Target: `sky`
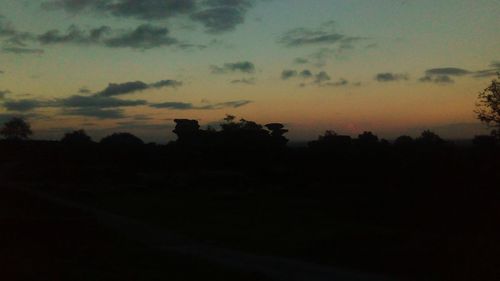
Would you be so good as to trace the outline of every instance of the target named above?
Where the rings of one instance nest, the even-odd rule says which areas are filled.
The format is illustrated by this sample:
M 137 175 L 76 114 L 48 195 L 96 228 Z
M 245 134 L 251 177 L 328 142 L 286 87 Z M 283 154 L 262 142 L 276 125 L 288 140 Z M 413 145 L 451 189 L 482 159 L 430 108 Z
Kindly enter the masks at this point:
M 431 129 L 447 138 L 468 138 L 488 131 L 475 118 L 474 109 L 478 93 L 487 86 L 500 70 L 500 1 L 496 0 L 341 0 L 20 0 L 0 0 L 0 124 L 14 116 L 21 116 L 30 122 L 37 138 L 58 139 L 66 132 L 83 128 L 97 140 L 113 132 L 132 132 L 147 141 L 164 142 L 176 139 L 171 131 L 176 118 L 197 119 L 202 126 L 218 124 L 228 114 L 263 124 L 277 122 L 285 124 L 293 141 L 312 140 L 327 129 L 353 136 L 368 130 L 388 139 L 404 134 L 415 135 L 425 129 Z

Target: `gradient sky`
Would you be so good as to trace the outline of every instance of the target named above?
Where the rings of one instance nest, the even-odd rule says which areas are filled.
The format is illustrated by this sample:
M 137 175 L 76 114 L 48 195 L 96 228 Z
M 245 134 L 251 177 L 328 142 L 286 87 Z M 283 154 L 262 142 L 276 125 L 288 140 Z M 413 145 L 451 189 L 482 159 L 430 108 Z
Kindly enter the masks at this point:
M 218 123 L 227 114 L 263 123 L 282 122 L 290 129 L 289 137 L 293 140 L 313 139 L 327 129 L 352 136 L 369 129 L 382 137 L 391 138 L 403 134 L 415 134 L 428 127 L 449 138 L 469 137 L 485 131 L 475 120 L 473 111 L 478 92 L 485 87 L 500 69 L 500 0 L 349 0 L 85 0 L 0 0 L 0 122 L 14 116 L 23 116 L 31 122 L 37 138 L 59 138 L 67 131 L 84 128 L 96 139 L 115 131 L 129 131 L 148 141 L 166 142 L 175 138 L 171 132 L 174 118 L 198 119 L 202 125 Z

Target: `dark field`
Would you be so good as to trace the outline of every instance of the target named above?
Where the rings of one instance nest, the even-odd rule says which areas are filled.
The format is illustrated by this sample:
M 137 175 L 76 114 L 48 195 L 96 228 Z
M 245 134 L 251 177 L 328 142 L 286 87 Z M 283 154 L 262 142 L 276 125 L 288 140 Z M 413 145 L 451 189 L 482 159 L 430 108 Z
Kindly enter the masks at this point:
M 497 242 L 500 233 L 499 152 L 497 148 L 442 146 L 384 147 L 352 147 L 348 150 L 318 150 L 297 148 L 268 153 L 249 151 L 189 151 L 169 146 L 109 147 L 98 145 L 73 147 L 52 143 L 35 143 L 30 145 L 4 144 L 2 181 L 14 188 L 2 190 L 2 264 L 8 264 L 5 274 L 39 280 L 38 276 L 50 280 L 165 280 L 199 280 L 200 276 L 215 276 L 209 280 L 264 280 L 259 276 L 222 266 L 214 266 L 209 260 L 184 257 L 142 245 L 127 235 L 106 229 L 91 215 L 38 201 L 26 194 L 12 191 L 16 186 L 26 187 L 170 231 L 186 239 L 219 248 L 225 248 L 262 256 L 284 257 L 356 272 L 371 273 L 398 280 L 497 280 L 500 275 L 500 246 Z

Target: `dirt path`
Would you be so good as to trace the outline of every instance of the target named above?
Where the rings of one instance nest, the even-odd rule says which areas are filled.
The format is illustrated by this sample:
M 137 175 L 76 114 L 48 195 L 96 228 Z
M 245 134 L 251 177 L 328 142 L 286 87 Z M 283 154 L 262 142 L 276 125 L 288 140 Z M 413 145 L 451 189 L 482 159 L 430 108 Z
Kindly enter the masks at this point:
M 165 229 L 147 224 L 140 221 L 117 215 L 36 190 L 24 187 L 14 187 L 16 189 L 39 197 L 50 202 L 63 206 L 77 209 L 95 216 L 102 225 L 127 236 L 153 249 L 162 250 L 203 259 L 244 272 L 257 273 L 275 280 L 298 281 L 330 281 L 334 280 L 343 281 L 388 281 L 389 279 L 381 276 L 357 273 L 291 259 L 271 256 L 262 256 L 231 250 L 219 248 L 183 238 Z

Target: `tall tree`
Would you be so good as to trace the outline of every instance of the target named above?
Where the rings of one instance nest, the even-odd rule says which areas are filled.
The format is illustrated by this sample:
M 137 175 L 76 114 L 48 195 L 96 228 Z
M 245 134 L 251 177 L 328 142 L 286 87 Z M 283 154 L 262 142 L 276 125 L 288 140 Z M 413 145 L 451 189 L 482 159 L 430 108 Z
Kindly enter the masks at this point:
M 11 140 L 24 140 L 29 138 L 29 136 L 33 134 L 30 124 L 23 119 L 18 117 L 15 117 L 10 120 L 4 124 L 4 125 L 0 131 L 0 135 L 4 136 L 6 139 Z
M 496 129 L 492 131 L 493 136 L 500 137 L 500 72 L 498 78 L 493 80 L 490 85 L 481 92 L 478 97 L 478 101 L 476 104 L 477 108 L 475 111 L 479 120 L 485 123 L 491 127 Z

